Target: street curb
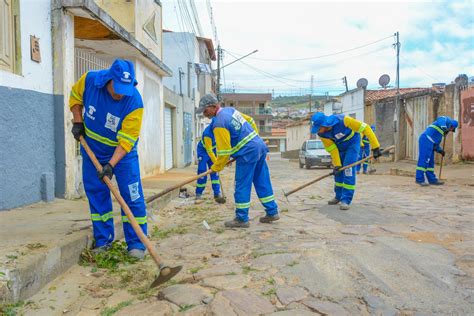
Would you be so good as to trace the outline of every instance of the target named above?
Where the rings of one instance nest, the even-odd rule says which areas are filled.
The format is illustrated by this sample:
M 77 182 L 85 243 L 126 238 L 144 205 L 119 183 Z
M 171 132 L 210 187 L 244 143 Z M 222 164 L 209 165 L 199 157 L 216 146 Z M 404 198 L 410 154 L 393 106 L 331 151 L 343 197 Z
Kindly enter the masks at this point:
M 40 291 L 43 287 L 79 262 L 82 251 L 87 247 L 92 247 L 93 238 L 91 224 L 79 231 L 75 232 L 61 240 L 58 245 L 52 248 L 45 249 L 42 253 L 26 256 L 19 261 L 16 266 L 12 268 L 6 267 L 0 267 L 0 303 L 12 303 L 27 299 Z M 179 194 L 179 188 L 146 205 L 149 211 L 164 208 L 171 200 Z M 123 233 L 121 217 L 114 212 L 115 239 L 119 240 L 123 238 Z

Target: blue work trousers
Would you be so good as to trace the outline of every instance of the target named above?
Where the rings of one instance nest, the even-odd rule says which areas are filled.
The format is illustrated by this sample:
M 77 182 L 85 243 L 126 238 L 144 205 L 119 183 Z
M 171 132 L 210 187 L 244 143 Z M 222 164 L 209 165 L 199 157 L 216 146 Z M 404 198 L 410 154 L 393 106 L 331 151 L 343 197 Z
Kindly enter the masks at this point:
M 272 216 L 278 214 L 278 207 L 275 201 L 268 167 L 266 161 L 266 153 L 262 153 L 259 159 L 253 162 L 246 162 L 242 159 L 237 159 L 236 163 L 235 182 L 235 191 L 234 195 L 236 211 L 236 218 L 240 221 L 246 222 L 249 220 L 248 211 L 250 209 L 252 182 L 254 186 L 258 197 L 264 207 L 267 215 Z
M 365 146 L 360 148 L 360 151 L 358 160 L 361 160 L 369 156 L 370 156 L 370 146 L 367 144 L 365 144 Z M 361 168 L 361 165 L 363 168 L 363 172 L 366 173 L 369 165 L 369 161 L 365 161 L 364 163 L 357 165 L 357 172 L 359 172 Z
M 346 204 L 350 204 L 353 198 L 355 190 L 356 184 L 356 167 L 352 167 L 341 172 L 335 174 L 335 194 L 337 199 Z M 357 162 L 359 155 L 360 145 L 354 142 L 354 143 L 347 147 L 342 150 L 339 147 L 339 152 L 342 166 L 346 166 L 351 164 Z
M 85 192 L 89 202 L 96 248 L 110 244 L 114 239 L 114 227 L 112 201 L 110 191 L 106 185 L 98 178 L 96 169 L 92 162 L 83 150 L 83 180 Z M 123 158 L 114 168 L 114 175 L 118 185 L 120 193 L 135 217 L 145 235 L 147 234 L 147 214 L 141 182 L 138 158 L 137 154 L 132 152 Z M 134 231 L 122 209 L 121 213 L 125 238 L 129 250 L 134 249 L 146 249 Z
M 205 172 L 210 169 L 213 163 L 209 156 L 207 155 L 202 155 L 198 156 L 198 168 L 197 173 L 198 175 Z M 218 173 L 211 173 L 210 177 L 213 191 L 215 196 L 220 195 L 220 184 L 219 177 Z M 196 192 L 195 190 L 196 195 L 202 195 L 205 189 L 207 181 L 207 176 L 198 179 L 196 186 Z
M 434 154 L 435 144 L 428 139 L 424 133 L 419 138 L 419 154 L 417 166 L 416 171 L 416 182 L 421 183 L 425 182 L 425 174 L 429 183 L 436 183 L 438 180 L 434 172 Z

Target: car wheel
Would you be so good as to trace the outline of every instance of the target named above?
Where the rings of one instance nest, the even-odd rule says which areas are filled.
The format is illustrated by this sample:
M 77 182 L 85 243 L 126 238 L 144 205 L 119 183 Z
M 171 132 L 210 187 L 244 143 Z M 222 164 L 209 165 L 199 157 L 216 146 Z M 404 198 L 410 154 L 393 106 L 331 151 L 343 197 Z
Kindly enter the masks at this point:
M 311 166 L 306 160 L 305 163 L 305 167 L 306 169 L 310 169 L 311 167 Z
M 303 165 L 299 159 L 299 168 L 303 168 L 304 164 Z

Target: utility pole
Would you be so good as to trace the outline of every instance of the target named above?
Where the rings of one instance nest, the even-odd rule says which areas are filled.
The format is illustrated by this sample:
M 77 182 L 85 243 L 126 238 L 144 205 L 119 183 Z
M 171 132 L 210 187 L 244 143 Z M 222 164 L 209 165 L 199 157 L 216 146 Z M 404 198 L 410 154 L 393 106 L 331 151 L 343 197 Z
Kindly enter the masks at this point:
M 396 37 L 396 43 L 393 45 L 396 46 L 397 52 L 397 63 L 396 76 L 397 92 L 397 96 L 399 93 L 399 80 L 400 82 L 399 73 L 399 63 L 400 45 L 401 47 L 399 40 L 399 32 L 397 32 L 395 33 Z
M 394 143 L 396 147 L 394 161 L 397 161 L 399 156 L 400 151 L 399 146 L 400 148 L 400 137 L 398 127 L 397 125 L 402 116 L 401 112 L 400 101 L 399 102 L 400 96 L 399 87 L 400 83 L 399 70 L 399 61 L 400 47 L 401 45 L 399 39 L 399 33 L 398 31 L 394 34 L 396 37 L 396 42 L 394 45 L 397 51 L 397 61 L 396 76 L 397 92 L 395 98 L 395 119 L 393 128 L 394 132 Z
M 348 92 L 348 89 L 347 78 L 345 75 L 343 78 L 343 82 L 345 86 L 346 92 Z
M 311 114 L 312 106 L 312 97 L 314 85 L 314 75 L 311 75 L 310 86 L 309 103 L 309 111 Z
M 220 44 L 218 44 L 217 51 L 217 81 L 216 92 L 217 98 L 220 102 L 220 73 L 221 69 L 220 65 L 221 55 L 221 49 Z

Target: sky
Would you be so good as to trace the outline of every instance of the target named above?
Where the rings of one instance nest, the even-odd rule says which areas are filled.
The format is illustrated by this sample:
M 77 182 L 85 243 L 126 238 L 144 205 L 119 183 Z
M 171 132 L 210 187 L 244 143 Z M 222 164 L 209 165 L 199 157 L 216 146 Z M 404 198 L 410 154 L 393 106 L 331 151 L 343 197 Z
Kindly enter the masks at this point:
M 474 1 L 315 1 L 249 1 L 211 0 L 207 1 L 195 1 L 196 15 L 202 30 L 201 35 L 216 40 L 210 17 L 212 12 L 219 43 L 224 51 L 224 65 L 257 49 L 257 52 L 223 69 L 223 89 L 234 89 L 238 92 L 273 92 L 277 94 L 307 94 L 311 89 L 311 76 L 313 76 L 313 93 L 334 95 L 345 91 L 342 78 L 346 76 L 349 90 L 355 88 L 358 78 L 368 79 L 368 88 L 376 89 L 381 87 L 378 82 L 381 75 L 388 74 L 391 78 L 389 86 L 396 86 L 396 64 L 395 33 L 399 32 L 400 44 L 400 87 L 429 87 L 433 83 L 451 83 L 458 74 L 465 73 L 469 76 L 474 75 Z M 192 14 L 190 0 L 169 1 L 165 0 L 163 4 L 163 28 L 175 31 L 193 31 L 191 24 Z M 193 22 L 194 32 L 198 32 L 197 22 Z M 190 13 L 187 19 L 186 7 Z

